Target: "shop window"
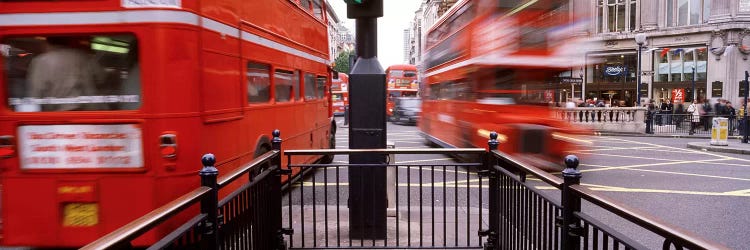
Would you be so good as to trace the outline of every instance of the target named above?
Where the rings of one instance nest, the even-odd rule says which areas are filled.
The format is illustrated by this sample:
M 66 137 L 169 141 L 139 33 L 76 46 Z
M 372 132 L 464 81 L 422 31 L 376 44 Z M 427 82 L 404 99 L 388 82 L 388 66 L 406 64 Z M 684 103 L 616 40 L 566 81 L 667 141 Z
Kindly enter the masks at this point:
M 719 81 L 713 81 L 711 85 L 712 97 L 722 97 L 723 89 L 723 82 Z
M 252 62 L 248 62 L 247 71 L 248 97 L 248 101 L 251 103 L 265 103 L 269 102 L 270 98 L 270 90 L 269 92 L 270 84 L 270 66 L 263 64 L 256 63 Z
M 636 16 L 638 11 L 637 6 L 637 0 L 599 0 L 597 3 L 596 14 L 597 12 L 597 32 L 610 32 L 633 31 L 637 26 L 637 20 Z
M 707 73 L 707 57 L 706 48 L 667 48 L 656 50 L 654 54 L 654 82 L 676 82 L 691 81 L 695 78 L 696 81 L 706 81 Z
M 636 54 L 624 54 L 620 55 L 614 55 L 601 57 L 597 57 L 594 59 L 600 62 L 591 66 L 587 70 L 588 78 L 587 83 L 611 83 L 636 82 L 637 62 Z
M 710 16 L 711 0 L 667 0 L 666 17 L 666 25 L 669 27 L 696 25 L 707 21 Z

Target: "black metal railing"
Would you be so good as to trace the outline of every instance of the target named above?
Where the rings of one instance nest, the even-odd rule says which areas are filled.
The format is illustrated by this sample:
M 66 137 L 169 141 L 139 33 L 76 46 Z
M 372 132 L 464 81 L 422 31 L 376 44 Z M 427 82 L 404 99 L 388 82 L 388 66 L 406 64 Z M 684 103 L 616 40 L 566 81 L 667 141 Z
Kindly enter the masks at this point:
M 562 172 L 562 178 L 529 165 L 499 151 L 496 132 L 490 133 L 489 149 L 358 149 L 336 150 L 286 150 L 287 168 L 281 169 L 281 142 L 278 131 L 274 131 L 273 150 L 255 159 L 250 163 L 219 178 L 213 155 L 203 156 L 200 187 L 130 223 L 83 248 L 88 249 L 129 249 L 131 241 L 192 206 L 200 204 L 200 212 L 147 249 L 352 249 L 423 249 L 654 249 L 721 249 L 725 247 L 687 233 L 580 185 L 581 173 L 577 170 L 578 159 L 571 155 L 563 159 L 566 167 Z M 387 234 L 376 239 L 350 235 L 348 222 L 362 218 L 350 218 L 348 186 L 347 171 L 354 168 L 387 168 L 394 172 L 391 184 L 395 187 L 391 198 L 395 204 L 387 211 L 393 215 L 386 220 Z M 405 155 L 428 155 L 443 154 L 468 156 L 469 162 L 457 163 L 441 160 L 418 160 L 411 163 L 397 163 L 391 160 L 377 164 L 298 164 L 293 157 L 331 154 L 343 156 L 356 154 Z M 626 226 L 628 232 L 648 232 L 656 237 L 657 245 L 644 243 L 622 233 L 624 226 L 610 222 L 613 218 L 633 225 Z M 226 197 L 219 201 L 218 191 L 236 180 L 243 180 Z M 281 175 L 287 175 L 289 183 L 281 183 Z M 593 209 L 605 211 L 607 215 L 596 213 Z M 307 173 L 293 177 L 291 173 Z M 283 194 L 282 185 L 288 186 Z
M 199 249 L 203 250 L 220 249 L 285 249 L 282 233 L 292 233 L 281 227 L 281 176 L 285 172 L 280 169 L 281 157 L 281 143 L 280 134 L 277 129 L 273 134 L 273 149 L 253 160 L 249 163 L 217 179 L 218 171 L 214 166 L 216 160 L 213 154 L 206 154 L 201 159 L 203 167 L 200 172 L 201 186 L 186 194 L 129 223 L 82 248 L 83 249 L 132 249 L 131 241 L 154 228 L 196 205 L 200 205 L 200 212 L 146 249 Z M 218 191 L 231 183 L 236 183 L 240 186 L 220 201 Z M 242 177 L 249 178 L 238 182 Z
M 651 119 L 646 119 L 646 122 L 652 122 L 652 130 L 654 134 L 669 134 L 706 135 L 711 133 L 712 119 L 716 117 L 728 118 L 728 135 L 740 135 L 742 121 L 736 117 L 713 115 L 711 114 L 695 116 L 692 114 L 677 114 L 666 112 L 668 113 L 653 113 Z
M 598 220 L 588 212 L 581 210 L 582 201 L 588 202 L 595 207 L 607 211 L 613 216 L 629 221 L 637 228 L 651 232 L 659 237 L 663 249 L 725 249 L 725 247 L 705 240 L 667 224 L 618 202 L 600 195 L 592 190 L 580 185 L 581 173 L 577 170 L 578 159 L 571 155 L 565 158 L 566 169 L 562 171 L 562 179 L 516 160 L 497 150 L 497 134 L 492 131 L 489 146 L 491 151 L 488 163 L 489 168 L 482 174 L 489 177 L 490 185 L 489 202 L 491 215 L 488 229 L 479 233 L 489 236 L 484 249 L 652 249 L 630 238 Z M 543 190 L 527 181 L 530 176 L 543 182 L 553 190 Z
M 287 157 L 289 168 L 311 173 L 306 178 L 297 180 L 284 198 L 284 227 L 294 228 L 294 234 L 287 237 L 290 249 L 353 248 L 405 249 L 414 248 L 452 249 L 482 248 L 482 237 L 475 233 L 485 228 L 488 214 L 486 203 L 486 178 L 476 174 L 472 169 L 482 168 L 483 162 L 479 161 L 460 163 L 445 163 L 401 164 L 393 162 L 384 162 L 380 164 L 294 164 L 296 156 L 336 154 L 345 155 L 364 153 L 387 155 L 433 155 L 452 154 L 473 155 L 478 160 L 487 152 L 483 148 L 473 149 L 428 149 L 304 150 L 288 150 L 284 152 Z M 364 220 L 350 216 L 348 184 L 348 171 L 355 168 L 386 168 L 393 171 L 392 185 L 396 186 L 393 193 L 394 205 L 389 210 L 392 216 L 386 220 L 388 232 L 384 237 L 378 239 L 366 238 L 362 236 L 352 236 L 348 230 L 350 220 Z

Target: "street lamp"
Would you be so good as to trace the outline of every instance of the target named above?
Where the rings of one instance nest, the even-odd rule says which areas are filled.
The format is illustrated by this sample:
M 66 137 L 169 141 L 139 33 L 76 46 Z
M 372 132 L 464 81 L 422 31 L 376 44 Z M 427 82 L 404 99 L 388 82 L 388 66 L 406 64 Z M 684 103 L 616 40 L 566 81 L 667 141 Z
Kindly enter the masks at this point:
M 635 40 L 638 46 L 637 67 L 637 74 L 636 78 L 637 82 L 637 106 L 640 107 L 641 95 L 641 53 L 643 46 L 646 41 L 647 36 L 643 33 L 640 33 L 635 35 Z
M 696 103 L 697 92 L 696 91 L 696 84 L 695 80 L 696 76 L 695 70 L 695 66 L 691 66 L 692 73 L 691 71 L 692 79 L 692 99 L 692 103 Z

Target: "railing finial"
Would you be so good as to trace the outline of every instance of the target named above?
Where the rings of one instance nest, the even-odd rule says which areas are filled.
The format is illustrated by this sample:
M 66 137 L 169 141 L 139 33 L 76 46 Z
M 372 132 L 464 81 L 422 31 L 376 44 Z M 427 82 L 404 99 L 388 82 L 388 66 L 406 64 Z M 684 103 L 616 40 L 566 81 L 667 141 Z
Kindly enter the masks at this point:
M 492 150 L 497 150 L 498 148 L 499 143 L 497 139 L 498 137 L 498 133 L 494 131 L 491 131 L 489 135 L 490 136 L 490 140 L 488 142 L 490 152 Z
M 566 167 L 562 172 L 563 176 L 565 177 L 569 177 L 580 178 L 581 174 L 579 170 L 576 169 L 579 165 L 579 160 L 577 156 L 573 155 L 567 155 L 564 160 Z
M 281 146 L 282 140 L 280 137 L 280 130 L 277 129 L 272 132 L 273 137 L 272 142 L 272 148 L 275 150 L 281 150 Z
M 216 161 L 214 154 L 210 153 L 208 153 L 203 155 L 201 160 L 203 167 L 201 171 L 200 170 L 200 175 L 216 174 L 218 171 L 214 166 L 214 165 Z

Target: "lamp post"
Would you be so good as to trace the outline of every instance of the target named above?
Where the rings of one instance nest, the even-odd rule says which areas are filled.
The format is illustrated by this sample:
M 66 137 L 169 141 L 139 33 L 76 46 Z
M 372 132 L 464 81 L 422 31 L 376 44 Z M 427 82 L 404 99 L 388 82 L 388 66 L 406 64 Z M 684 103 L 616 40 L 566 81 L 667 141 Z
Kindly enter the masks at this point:
M 697 94 L 696 91 L 696 84 L 695 80 L 696 76 L 695 70 L 695 66 L 691 66 L 692 73 L 691 71 L 692 79 L 692 102 L 695 103 L 696 103 Z
M 635 35 L 635 40 L 638 46 L 637 64 L 637 74 L 636 78 L 637 82 L 637 106 L 640 107 L 641 105 L 641 52 L 644 44 L 647 38 L 645 34 L 641 33 Z

